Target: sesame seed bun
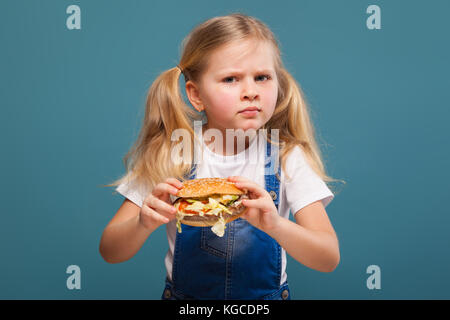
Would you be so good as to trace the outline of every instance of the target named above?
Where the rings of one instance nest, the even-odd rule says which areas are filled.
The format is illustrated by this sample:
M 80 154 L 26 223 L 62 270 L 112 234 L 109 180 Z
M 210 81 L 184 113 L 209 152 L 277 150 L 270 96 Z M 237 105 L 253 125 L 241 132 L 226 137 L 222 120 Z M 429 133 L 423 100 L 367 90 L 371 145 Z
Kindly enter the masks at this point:
M 219 194 L 240 195 L 246 193 L 238 188 L 233 183 L 229 181 L 224 178 L 201 178 L 199 179 L 188 180 L 183 182 L 183 187 L 178 191 L 177 196 L 183 198 L 200 197 L 204 197 L 213 194 Z

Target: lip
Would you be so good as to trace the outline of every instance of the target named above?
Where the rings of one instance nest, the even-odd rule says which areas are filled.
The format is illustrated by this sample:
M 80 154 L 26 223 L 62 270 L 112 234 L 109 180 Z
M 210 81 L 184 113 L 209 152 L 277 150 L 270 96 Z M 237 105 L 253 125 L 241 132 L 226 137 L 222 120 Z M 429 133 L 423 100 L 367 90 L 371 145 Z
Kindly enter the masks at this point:
M 260 110 L 260 109 L 254 106 L 250 106 L 252 107 L 248 107 L 238 112 L 240 113 L 247 112 L 251 112 L 255 111 L 259 112 Z
M 258 110 L 252 110 L 254 111 L 248 110 L 250 111 L 245 111 L 238 113 L 244 117 L 249 117 L 249 118 L 257 116 L 259 112 Z

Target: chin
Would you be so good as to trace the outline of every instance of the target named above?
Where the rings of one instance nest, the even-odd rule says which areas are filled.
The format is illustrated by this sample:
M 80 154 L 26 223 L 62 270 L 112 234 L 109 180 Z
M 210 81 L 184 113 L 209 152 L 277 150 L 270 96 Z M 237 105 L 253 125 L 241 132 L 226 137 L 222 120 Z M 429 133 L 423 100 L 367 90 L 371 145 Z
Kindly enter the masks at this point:
M 249 122 L 241 126 L 241 129 L 245 131 L 244 132 L 248 130 L 253 129 L 257 131 L 259 129 L 263 126 L 263 124 L 258 122 L 253 121 L 249 121 Z
M 241 130 L 245 133 L 243 134 L 248 133 L 246 132 L 250 130 L 258 131 L 259 127 L 255 126 L 239 126 L 234 129 L 234 130 L 239 131 L 237 130 Z

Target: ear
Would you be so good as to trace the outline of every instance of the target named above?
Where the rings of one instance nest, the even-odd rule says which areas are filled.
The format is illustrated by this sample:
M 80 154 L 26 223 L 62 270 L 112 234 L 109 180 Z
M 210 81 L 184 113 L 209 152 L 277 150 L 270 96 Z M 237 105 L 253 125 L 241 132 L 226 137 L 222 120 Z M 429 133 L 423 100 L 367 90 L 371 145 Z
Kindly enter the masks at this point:
M 190 102 L 195 109 L 200 112 L 204 110 L 204 107 L 201 99 L 199 93 L 198 86 L 193 82 L 189 80 L 190 81 L 186 82 L 185 88 L 187 96 Z

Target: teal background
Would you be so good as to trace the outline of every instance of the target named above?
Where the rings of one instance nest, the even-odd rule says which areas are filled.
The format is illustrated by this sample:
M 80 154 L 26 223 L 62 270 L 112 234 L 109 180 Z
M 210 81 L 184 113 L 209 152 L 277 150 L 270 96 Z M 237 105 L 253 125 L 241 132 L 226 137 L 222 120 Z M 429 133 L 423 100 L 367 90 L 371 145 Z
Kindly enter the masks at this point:
M 0 43 L 1 148 L 0 299 L 160 299 L 165 273 L 163 259 L 168 247 L 164 228 L 156 231 L 134 258 L 121 264 L 108 264 L 99 256 L 98 247 L 103 229 L 122 203 L 123 197 L 102 186 L 125 173 L 122 159 L 139 133 L 147 89 L 159 73 L 177 64 L 181 41 L 195 25 L 211 17 L 241 11 L 265 21 L 280 40 L 285 65 L 300 83 L 313 110 L 313 118 L 328 171 L 332 177 L 346 181 L 327 210 L 340 240 L 341 263 L 333 273 L 326 274 L 309 269 L 289 258 L 287 271 L 293 299 L 449 299 L 450 274 L 450 214 L 447 206 L 450 156 L 448 144 L 449 94 L 449 23 L 450 1 L 225 1 L 22 1 L 2 0 L 0 4 Z M 375 3 L 381 7 L 381 30 L 368 30 L 366 7 Z M 81 7 L 81 30 L 68 30 L 66 9 L 71 3 Z M 81 290 L 68 290 L 66 268 L 73 264 L 81 267 Z M 369 290 L 366 285 L 368 265 L 381 267 L 381 290 Z

